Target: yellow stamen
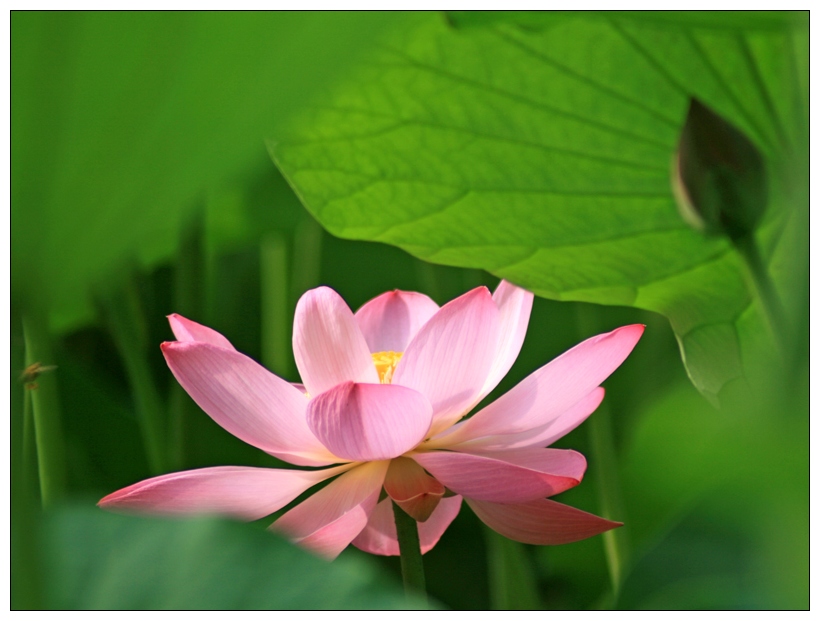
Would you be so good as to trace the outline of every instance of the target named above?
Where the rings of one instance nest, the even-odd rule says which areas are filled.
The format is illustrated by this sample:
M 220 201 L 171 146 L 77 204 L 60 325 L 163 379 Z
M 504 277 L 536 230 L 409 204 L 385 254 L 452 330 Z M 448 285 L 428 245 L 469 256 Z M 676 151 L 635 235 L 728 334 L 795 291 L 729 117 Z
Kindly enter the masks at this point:
M 371 354 L 382 385 L 391 383 L 394 372 L 397 364 L 403 355 L 403 352 L 385 351 Z

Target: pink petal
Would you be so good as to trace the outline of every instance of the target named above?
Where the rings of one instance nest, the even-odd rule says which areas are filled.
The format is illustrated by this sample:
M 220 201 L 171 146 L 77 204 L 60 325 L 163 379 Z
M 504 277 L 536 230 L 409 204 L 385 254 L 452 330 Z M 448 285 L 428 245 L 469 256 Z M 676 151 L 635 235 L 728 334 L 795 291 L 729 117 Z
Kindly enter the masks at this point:
M 384 488 L 387 493 L 401 508 L 418 522 L 426 522 L 438 505 L 445 492 L 445 488 L 439 481 L 428 475 L 418 463 L 411 459 L 400 457 L 392 460 L 385 479 Z
M 404 352 L 412 339 L 419 330 L 439 309 L 438 305 L 427 296 L 419 293 L 395 290 L 381 295 L 369 301 L 356 312 L 355 317 L 371 352 L 375 353 L 385 351 Z
M 611 521 L 557 502 L 546 499 L 539 499 L 521 504 L 501 504 L 471 500 L 466 500 L 477 516 L 488 526 L 505 537 L 520 542 L 537 545 L 554 545 L 570 543 L 591 537 L 623 525 L 622 523 Z
M 379 492 L 375 491 L 365 501 L 334 521 L 302 539 L 295 542 L 307 549 L 330 560 L 336 558 L 360 533 L 366 525 L 370 515 L 374 509 L 378 500 Z
M 445 429 L 467 413 L 478 398 L 488 376 L 495 357 L 499 325 L 498 310 L 486 287 L 479 287 L 453 300 L 444 306 L 424 325 L 411 342 L 395 370 L 392 382 L 414 389 L 425 395 L 432 404 L 434 413 L 432 433 Z
M 589 394 L 615 370 L 625 360 L 643 333 L 644 325 L 630 325 L 586 340 L 539 369 L 526 378 L 510 391 L 480 411 L 444 438 L 448 445 L 497 434 L 509 434 L 527 431 L 550 423 Z
M 221 426 L 236 437 L 271 454 L 298 465 L 324 465 L 340 462 L 315 437 L 308 428 L 305 418 L 308 401 L 305 396 L 287 382 L 272 374 L 243 354 L 202 342 L 165 342 L 161 347 L 169 367 L 178 381 L 199 406 Z
M 532 446 L 547 446 L 571 432 L 589 417 L 598 407 L 604 398 L 605 392 L 604 388 L 599 387 L 588 395 L 552 422 L 541 428 L 528 439 L 523 437 L 509 448 L 514 449 Z
M 575 486 L 581 481 L 586 467 L 586 461 L 582 455 L 572 450 L 530 448 L 513 451 L 498 451 L 476 454 L 443 451 L 435 451 L 413 454 L 412 458 L 420 464 L 434 477 L 446 487 L 467 498 L 494 502 L 519 503 L 556 494 Z
M 379 503 L 371 514 L 366 527 L 352 542 L 354 546 L 368 553 L 389 556 L 396 556 L 400 555 L 397 537 L 391 498 L 386 498 Z M 443 498 L 429 519 L 418 525 L 421 551 L 423 555 L 434 547 L 445 531 L 456 517 L 461 507 L 462 498 L 458 495 L 447 498 Z
M 331 452 L 340 457 L 356 461 L 371 461 L 396 457 L 417 446 L 424 438 L 430 427 L 432 408 L 423 394 L 402 386 L 387 384 L 356 384 L 352 382 L 344 382 L 310 400 L 307 413 L 307 423 L 310 429 Z
M 293 348 L 297 367 L 308 392 L 314 396 L 324 392 L 336 385 L 346 381 L 372 383 L 379 384 L 379 378 L 366 342 L 351 311 L 341 297 L 329 287 L 320 287 L 305 293 L 298 302 L 295 314 L 293 332 Z
M 482 398 L 491 392 L 505 376 L 517 358 L 522 346 L 525 337 L 533 303 L 533 294 L 502 279 L 493 295 L 493 299 L 499 309 L 499 341 L 496 356 L 489 376 L 482 391 Z
M 255 520 L 275 512 L 312 486 L 343 471 L 347 466 L 315 471 L 290 470 L 228 466 L 185 471 L 155 477 L 124 488 L 105 497 L 97 504 L 102 508 L 120 511 L 165 514 L 213 513 L 248 520 Z
M 362 464 L 347 472 L 315 494 L 286 513 L 271 525 L 271 529 L 285 534 L 294 541 L 328 558 L 335 558 L 365 527 L 376 503 L 390 462 L 381 461 Z
M 492 435 L 447 447 L 454 450 L 473 451 L 488 451 L 523 448 L 528 447 L 545 447 L 567 434 L 578 426 L 593 412 L 597 409 L 603 399 L 605 391 L 602 387 L 598 387 L 568 410 L 549 423 L 524 432 L 502 435 Z
M 196 342 L 209 343 L 215 346 L 235 351 L 235 349 L 227 339 L 221 334 L 207 327 L 187 319 L 177 314 L 172 314 L 168 316 L 169 322 L 176 339 L 181 342 Z

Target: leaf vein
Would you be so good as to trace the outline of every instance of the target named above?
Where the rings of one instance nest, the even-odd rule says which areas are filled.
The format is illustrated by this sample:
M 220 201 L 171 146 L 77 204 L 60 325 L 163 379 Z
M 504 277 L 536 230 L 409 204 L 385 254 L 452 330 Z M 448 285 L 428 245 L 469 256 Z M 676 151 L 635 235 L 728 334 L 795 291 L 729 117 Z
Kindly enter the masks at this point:
M 692 46 L 696 51 L 714 79 L 732 102 L 735 107 L 755 130 L 762 140 L 766 143 L 769 148 L 773 147 L 769 135 L 760 125 L 758 121 L 750 112 L 747 108 L 718 72 L 716 67 L 702 46 L 691 32 L 687 30 L 685 35 Z
M 395 124 L 368 132 L 364 132 L 356 134 L 338 134 L 331 138 L 326 137 L 296 140 L 297 139 L 282 141 L 281 146 L 294 147 L 309 145 L 320 145 L 359 140 L 366 140 L 387 135 L 408 125 L 408 121 L 387 115 L 379 115 L 397 121 Z M 321 106 L 325 108 L 328 106 Z
M 333 106 L 319 106 L 323 109 L 377 116 L 398 121 L 395 125 L 369 133 L 346 135 L 340 135 L 333 138 L 326 138 L 306 140 L 293 140 L 282 143 L 287 146 L 296 146 L 312 144 L 329 144 L 357 140 L 366 140 L 388 134 L 393 131 L 415 125 L 425 127 L 438 128 L 472 135 L 476 137 L 529 147 L 549 152 L 559 153 L 627 168 L 661 172 L 668 176 L 668 168 L 664 166 L 649 165 L 644 163 L 618 159 L 552 145 L 545 144 L 516 137 L 502 136 L 466 127 L 446 124 L 424 119 L 403 119 L 394 115 L 359 109 Z
M 634 231 L 621 235 L 608 237 L 595 240 L 562 243 L 536 247 L 534 252 L 542 250 L 551 250 L 567 248 L 583 247 L 616 242 L 649 235 L 679 231 L 686 229 L 685 225 L 676 225 L 662 228 L 653 228 L 652 230 Z M 473 243 L 459 243 L 457 244 L 447 243 L 447 249 L 456 248 L 493 248 L 497 247 L 506 248 L 531 248 L 528 245 L 519 246 L 515 244 L 495 244 Z M 412 245 L 421 247 L 436 248 L 435 246 L 427 246 L 415 243 Z M 519 260 L 514 263 L 504 265 L 504 268 L 517 264 Z
M 775 131 L 782 146 L 786 151 L 790 150 L 790 143 L 780 117 L 772 101 L 769 90 L 762 77 L 759 70 L 758 64 L 754 58 L 748 44 L 746 37 L 742 34 L 737 34 L 736 36 L 745 60 L 751 72 L 756 87 L 774 126 Z
M 542 52 L 531 47 L 500 29 L 491 31 L 509 43 L 519 48 L 524 52 L 576 80 L 600 91 L 615 99 L 633 106 L 665 124 L 676 129 L 680 127 L 679 121 L 666 116 L 639 100 L 636 100 L 621 93 L 580 73 L 576 70 L 560 63 Z
M 719 261 L 732 252 L 732 247 L 728 245 L 711 255 L 705 258 L 694 265 L 690 265 L 680 269 L 667 273 L 662 276 L 635 285 L 639 288 L 658 284 L 678 277 L 689 272 L 695 271 L 708 265 Z
M 614 19 L 609 20 L 615 31 L 643 57 L 656 71 L 660 75 L 666 79 L 668 83 L 681 93 L 687 100 L 691 94 L 678 80 L 674 78 L 664 66 L 647 50 Z
M 612 134 L 624 137 L 636 142 L 640 142 L 666 150 L 670 148 L 669 144 L 604 123 L 595 120 L 575 113 L 548 105 L 502 88 L 490 85 L 416 60 L 393 48 L 389 48 L 391 52 L 400 58 L 406 63 L 411 66 L 469 86 L 481 90 L 492 92 L 498 95 L 525 105 L 567 118 Z
M 589 190 L 579 191 L 544 188 L 526 188 L 479 186 L 467 187 L 453 183 L 449 183 L 432 179 L 418 178 L 386 177 L 360 171 L 353 171 L 335 167 L 296 167 L 291 170 L 291 174 L 302 172 L 336 172 L 353 176 L 366 177 L 374 181 L 361 189 L 380 183 L 408 183 L 433 185 L 477 193 L 484 192 L 488 193 L 537 194 L 544 194 L 558 196 L 600 198 L 620 198 L 659 199 L 671 197 L 670 191 L 646 192 L 626 192 Z

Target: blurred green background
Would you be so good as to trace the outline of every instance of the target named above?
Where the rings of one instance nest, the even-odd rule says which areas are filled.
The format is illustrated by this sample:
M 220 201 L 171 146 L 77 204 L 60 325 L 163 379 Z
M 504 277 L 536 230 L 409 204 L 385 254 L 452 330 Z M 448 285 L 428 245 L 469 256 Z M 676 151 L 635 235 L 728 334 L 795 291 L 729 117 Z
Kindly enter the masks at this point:
M 369 557 L 352 548 L 330 565 L 263 531 L 272 519 L 243 525 L 206 518 L 174 521 L 109 515 L 94 506 L 103 495 L 154 474 L 210 465 L 279 465 L 275 459 L 236 440 L 198 409 L 172 379 L 157 346 L 173 337 L 164 316 L 177 312 L 224 333 L 236 347 L 285 378 L 298 380 L 290 347 L 293 310 L 301 293 L 323 283 L 336 289 L 353 309 L 388 289 L 423 291 L 441 304 L 477 285 L 494 286 L 503 275 L 538 292 L 521 356 L 489 401 L 583 338 L 629 323 L 646 323 L 647 331 L 633 354 L 605 384 L 608 397 L 589 421 L 557 443 L 583 452 L 591 465 L 584 482 L 558 500 L 626 523 L 606 536 L 554 548 L 511 543 L 486 529 L 466 506 L 424 562 L 433 606 L 463 609 L 692 609 L 809 608 L 807 17 L 790 13 L 591 14 L 587 13 L 12 13 L 11 414 L 12 608 L 387 608 L 419 605 L 402 597 L 397 558 Z M 768 158 L 774 198 L 759 240 L 790 322 L 784 352 L 776 353 L 751 284 L 734 252 L 721 240 L 703 240 L 678 220 L 666 173 L 689 93 L 703 97 L 750 135 Z M 640 66 L 606 61 L 607 37 L 617 32 L 648 65 L 681 87 L 666 99 Z M 661 42 L 678 38 L 705 52 L 713 83 L 698 84 L 688 56 L 664 57 Z M 500 195 L 453 211 L 436 187 L 459 183 L 474 194 L 487 179 Z M 405 72 L 423 60 L 449 79 L 459 71 L 484 86 L 476 95 Z M 567 254 L 564 245 L 638 231 L 650 233 L 645 247 L 588 246 L 584 254 Z M 538 261 L 508 266 L 497 258 L 535 230 Z M 621 127 L 622 141 L 575 129 L 565 116 L 570 109 L 593 124 Z M 602 200 L 613 192 L 636 187 L 653 195 L 650 204 Z M 377 121 L 387 107 L 404 115 L 399 134 Z M 511 41 L 538 50 L 535 66 L 510 54 Z M 661 128 L 629 111 L 638 91 Z M 462 122 L 475 136 L 465 143 L 439 130 Z M 57 367 L 28 382 L 20 373 L 35 362 Z M 510 202 L 513 183 L 526 185 L 535 202 Z M 542 158 L 523 139 L 561 143 Z M 708 330 L 692 340 L 679 327 L 691 318 Z M 547 53 L 568 82 L 541 74 Z M 474 232 L 486 246 L 473 254 L 459 246 Z M 733 316 L 734 337 L 707 329 Z M 479 142 L 489 131 L 513 145 L 508 149 Z M 586 149 L 598 153 L 601 167 L 573 159 Z M 672 264 L 692 277 L 669 281 L 664 267 Z M 659 144 L 637 148 L 627 130 Z M 561 204 L 564 183 L 582 198 Z M 384 182 L 363 193 L 356 179 Z M 673 228 L 680 242 L 651 236 Z M 622 172 L 624 161 L 649 172 Z M 737 308 L 753 310 L 738 322 Z

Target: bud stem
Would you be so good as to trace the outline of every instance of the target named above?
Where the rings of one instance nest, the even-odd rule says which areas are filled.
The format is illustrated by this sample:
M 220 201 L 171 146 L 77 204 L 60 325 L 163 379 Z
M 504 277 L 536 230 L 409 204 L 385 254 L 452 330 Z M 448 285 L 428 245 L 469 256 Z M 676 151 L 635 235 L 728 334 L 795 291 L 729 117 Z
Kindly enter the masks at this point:
M 751 233 L 731 240 L 743 259 L 749 271 L 756 290 L 762 304 L 777 345 L 784 358 L 789 350 L 789 336 L 788 319 L 779 297 L 760 254 L 758 245 L 754 235 Z

